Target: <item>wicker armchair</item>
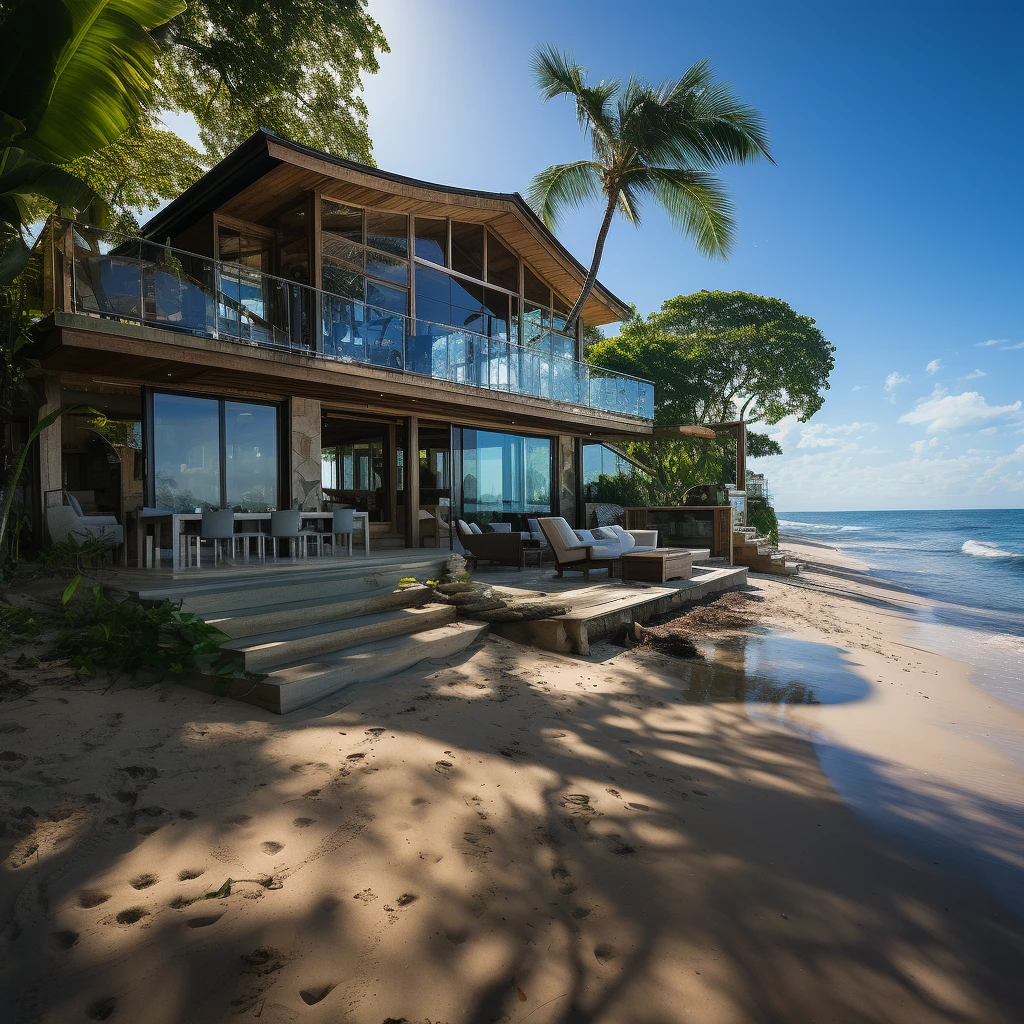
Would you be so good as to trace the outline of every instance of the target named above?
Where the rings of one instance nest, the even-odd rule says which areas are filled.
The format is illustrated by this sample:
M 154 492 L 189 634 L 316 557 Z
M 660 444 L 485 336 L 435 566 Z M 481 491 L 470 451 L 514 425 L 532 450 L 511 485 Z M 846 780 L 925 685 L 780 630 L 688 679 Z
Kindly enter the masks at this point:
M 515 532 L 503 533 L 473 533 L 464 521 L 456 520 L 457 536 L 465 551 L 468 559 L 475 561 L 487 561 L 500 565 L 513 566 L 520 570 L 523 565 L 523 543 L 521 535 Z

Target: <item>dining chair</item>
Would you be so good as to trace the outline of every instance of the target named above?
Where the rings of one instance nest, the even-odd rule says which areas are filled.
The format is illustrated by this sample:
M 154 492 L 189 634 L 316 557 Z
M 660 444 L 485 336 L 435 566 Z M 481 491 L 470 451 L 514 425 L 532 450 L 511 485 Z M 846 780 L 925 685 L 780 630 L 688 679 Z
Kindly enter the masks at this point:
M 278 540 L 287 539 L 289 543 L 289 557 L 293 557 L 294 542 L 298 542 L 299 552 L 302 557 L 306 556 L 307 541 L 312 538 L 317 542 L 318 554 L 322 554 L 322 541 L 324 535 L 314 529 L 302 527 L 301 510 L 297 508 L 271 512 L 270 530 L 275 558 L 278 557 Z
M 334 508 L 331 533 L 324 533 L 324 539 L 330 541 L 332 548 L 332 554 L 337 554 L 337 541 L 339 536 L 346 537 L 348 556 L 352 558 L 353 550 L 354 515 L 354 510 L 350 508 Z

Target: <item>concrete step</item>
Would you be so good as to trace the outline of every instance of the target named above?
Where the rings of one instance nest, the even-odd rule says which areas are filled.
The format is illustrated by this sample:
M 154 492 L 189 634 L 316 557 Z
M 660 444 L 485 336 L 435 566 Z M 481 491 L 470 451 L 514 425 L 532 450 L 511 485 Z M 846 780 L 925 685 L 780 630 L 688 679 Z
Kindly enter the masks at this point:
M 182 582 L 138 590 L 138 597 L 144 600 L 182 600 L 184 607 L 204 617 L 228 610 L 234 611 L 288 603 L 298 600 L 327 599 L 342 599 L 385 589 L 393 590 L 400 578 L 411 577 L 421 579 L 436 578 L 443 570 L 444 558 L 434 556 L 421 559 L 377 564 L 356 562 L 297 572 L 266 570 L 256 574 L 240 573 L 238 577 L 195 583 Z
M 405 670 L 426 659 L 448 658 L 460 653 L 480 638 L 487 631 L 487 624 L 467 621 L 458 621 L 410 635 L 399 636 L 334 653 L 318 660 L 289 665 L 272 672 L 255 685 L 242 680 L 232 680 L 229 694 L 278 714 L 285 714 L 310 705 L 354 683 L 373 681 Z
M 347 600 L 335 600 L 315 598 L 262 606 L 255 610 L 249 608 L 231 609 L 205 614 L 206 622 L 216 626 L 234 640 L 274 631 L 351 618 L 397 608 L 417 607 L 427 603 L 433 592 L 424 586 L 406 587 L 397 590 L 387 586 L 367 591 L 363 595 Z
M 458 616 L 455 607 L 448 605 L 425 605 L 421 607 L 401 607 L 375 613 L 300 626 L 227 641 L 221 645 L 222 649 L 236 651 L 241 656 L 245 670 L 253 672 L 267 672 L 298 661 L 318 657 L 361 645 L 389 640 L 395 637 L 432 629 L 453 621 Z

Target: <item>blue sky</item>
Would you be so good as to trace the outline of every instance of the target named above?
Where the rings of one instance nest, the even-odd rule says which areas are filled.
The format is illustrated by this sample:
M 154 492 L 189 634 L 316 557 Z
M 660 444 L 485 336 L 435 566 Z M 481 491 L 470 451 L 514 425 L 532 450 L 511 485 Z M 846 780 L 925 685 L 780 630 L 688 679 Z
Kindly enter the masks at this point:
M 571 108 L 564 102 L 541 103 L 529 74 L 529 53 L 548 41 L 571 50 L 595 77 L 673 78 L 703 57 L 770 121 L 776 165 L 752 165 L 725 173 L 737 206 L 738 242 L 728 263 L 705 260 L 649 205 L 641 230 L 619 222 L 612 229 L 601 273 L 603 283 L 647 313 L 671 296 L 703 289 L 740 289 L 779 297 L 816 320 L 839 351 L 824 409 L 807 424 L 784 422 L 773 428 L 787 454 L 761 463 L 782 510 L 1024 506 L 1024 216 L 1019 196 L 1024 146 L 1022 139 L 1024 7 L 1018 3 L 891 2 L 887 3 L 674 3 L 537 0 L 370 0 L 370 11 L 383 26 L 392 50 L 365 86 L 376 161 L 386 169 L 440 182 L 504 191 L 525 191 L 531 176 L 546 165 L 586 155 Z M 600 215 L 596 206 L 566 219 L 558 235 L 587 264 Z

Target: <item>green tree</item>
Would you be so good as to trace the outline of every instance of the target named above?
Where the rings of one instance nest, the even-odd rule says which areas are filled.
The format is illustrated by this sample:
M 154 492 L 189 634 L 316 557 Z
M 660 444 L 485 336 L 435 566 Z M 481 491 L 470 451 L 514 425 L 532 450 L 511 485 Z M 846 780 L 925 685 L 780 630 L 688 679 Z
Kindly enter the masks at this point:
M 836 352 L 812 318 L 798 313 L 782 300 L 740 292 L 704 291 L 667 300 L 659 311 L 624 323 L 620 335 L 594 343 L 586 354 L 591 363 L 656 381 L 655 424 L 662 425 L 685 423 L 706 424 L 743 419 L 748 423 L 773 424 L 790 414 L 805 422 L 822 406 Z M 660 439 L 628 446 L 632 454 L 656 470 L 664 486 L 675 494 L 691 485 L 722 479 L 723 465 L 733 465 L 735 441 L 724 437 L 716 440 Z M 781 454 L 782 449 L 770 436 L 747 428 L 748 456 L 753 457 Z
M 617 79 L 588 86 L 586 69 L 575 63 L 571 56 L 549 46 L 536 50 L 531 65 L 542 97 L 547 101 L 563 95 L 575 102 L 578 125 L 591 144 L 593 159 L 550 166 L 532 180 L 527 199 L 549 228 L 554 228 L 562 211 L 601 198 L 604 212 L 586 282 L 567 320 L 572 331 L 595 283 L 609 229 L 616 212 L 638 227 L 643 199 L 652 198 L 664 208 L 674 225 L 708 256 L 724 257 L 729 253 L 735 230 L 732 205 L 722 182 L 711 172 L 725 165 L 771 158 L 766 124 L 757 110 L 740 102 L 727 84 L 716 81 L 707 59 L 693 65 L 680 79 L 655 86 L 634 76 L 623 86 Z

